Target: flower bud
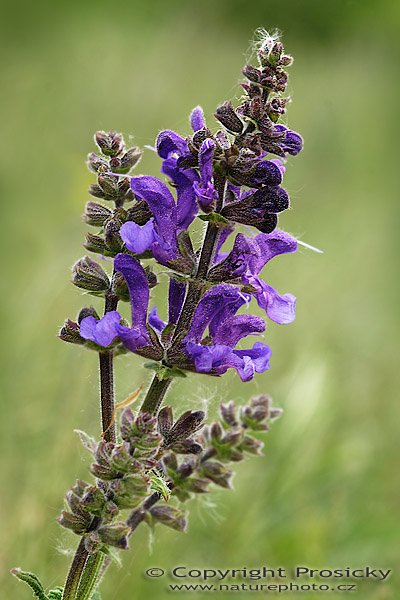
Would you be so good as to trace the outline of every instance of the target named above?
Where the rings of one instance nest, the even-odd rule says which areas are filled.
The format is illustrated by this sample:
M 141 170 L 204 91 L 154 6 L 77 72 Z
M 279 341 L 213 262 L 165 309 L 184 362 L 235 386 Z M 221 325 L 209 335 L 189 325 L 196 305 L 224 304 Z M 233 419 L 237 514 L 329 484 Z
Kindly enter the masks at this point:
M 109 156 L 116 156 L 122 151 L 124 143 L 123 138 L 121 134 L 116 132 L 110 132 L 98 131 L 95 135 L 95 141 L 98 146 L 104 155 Z
M 67 319 L 61 328 L 58 335 L 59 339 L 66 342 L 76 344 L 85 344 L 86 340 L 80 336 L 80 329 L 78 324 L 69 319 Z
M 92 514 L 97 516 L 101 516 L 106 502 L 106 499 L 103 492 L 96 486 L 92 485 L 87 490 L 82 498 L 82 505 Z
M 196 455 L 201 453 L 203 451 L 203 447 L 196 441 L 192 439 L 188 438 L 188 439 L 179 440 L 175 442 L 173 442 L 170 446 L 173 451 L 178 454 L 192 454 Z
M 220 410 L 222 418 L 225 422 L 227 424 L 231 426 L 237 426 L 237 410 L 234 402 L 230 401 L 229 403 L 224 403 L 220 405 Z
M 71 530 L 75 533 L 79 535 L 83 535 L 87 530 L 90 525 L 92 518 L 88 512 L 87 520 L 75 514 L 72 514 L 66 511 L 62 511 L 61 515 L 57 520 L 61 526 Z
M 167 443 L 175 442 L 175 441 L 187 438 L 201 428 L 205 415 L 203 411 L 191 411 L 189 410 L 182 414 L 173 426 L 169 433 L 167 437 Z
M 101 169 L 106 170 L 108 169 L 108 165 L 107 160 L 100 156 L 93 152 L 88 155 L 87 164 L 90 170 L 96 173 Z
M 104 292 L 108 290 L 110 286 L 109 277 L 98 263 L 87 256 L 85 256 L 77 261 L 72 268 L 72 283 L 78 287 L 93 292 Z
M 145 270 L 150 290 L 151 289 L 158 285 L 158 280 L 157 275 L 153 272 L 149 266 L 145 267 Z
M 223 433 L 222 427 L 221 427 L 220 423 L 216 422 L 214 422 L 211 426 L 210 430 L 211 440 L 216 441 L 217 441 L 221 440 Z
M 98 528 L 98 534 L 101 540 L 104 544 L 116 547 L 122 549 L 128 549 L 128 536 L 130 532 L 130 527 L 124 523 L 115 523 Z
M 191 477 L 186 483 L 186 487 L 187 491 L 195 493 L 207 493 L 210 482 L 208 479 Z
M 102 188 L 97 184 L 91 184 L 88 190 L 90 195 L 91 195 L 97 198 L 105 199 L 106 195 Z
M 242 122 L 236 113 L 230 101 L 227 101 L 222 105 L 218 107 L 214 115 L 217 120 L 227 129 L 232 132 L 240 134 L 243 130 L 243 126 Z
M 102 227 L 105 221 L 112 216 L 111 210 L 101 204 L 96 203 L 92 201 L 86 203 L 85 212 L 83 216 L 84 221 L 89 225 L 92 225 L 98 227 Z
M 243 75 L 252 82 L 257 84 L 260 80 L 260 70 L 250 65 L 246 65 L 242 70 Z
M 240 446 L 240 450 L 242 450 L 248 453 L 256 455 L 261 455 L 264 444 L 263 442 L 254 438 L 249 436 L 245 436 Z
M 196 466 L 193 460 L 186 460 L 180 464 L 179 468 L 175 469 L 180 478 L 185 479 L 187 479 L 194 471 Z
M 86 239 L 83 245 L 88 251 L 95 253 L 106 255 L 110 254 L 108 249 L 103 238 L 100 236 L 89 233 L 86 234 Z
M 236 428 L 238 429 L 232 429 L 226 433 L 222 439 L 221 438 L 220 443 L 226 446 L 231 447 L 236 446 L 241 439 L 243 434 L 241 428 Z
M 231 488 L 231 480 L 233 475 L 232 471 L 226 469 L 223 464 L 217 461 L 206 461 L 202 466 L 202 471 L 205 476 L 216 484 L 222 487 L 227 488 Z
M 158 412 L 158 429 L 160 433 L 164 437 L 166 437 L 172 427 L 173 423 L 173 414 L 171 406 L 165 406 Z
M 104 198 L 108 200 L 116 200 L 120 197 L 119 181 L 118 177 L 106 174 L 100 174 L 98 177 L 98 183 L 104 194 Z
M 148 222 L 148 221 L 153 215 L 146 202 L 144 201 L 139 201 L 127 210 L 127 221 L 133 221 L 141 226 Z
M 110 165 L 111 171 L 118 173 L 125 174 L 127 173 L 140 161 L 142 154 L 141 150 L 137 147 L 134 147 L 127 150 L 125 154 L 119 157 L 113 157 L 110 161 Z
M 170 506 L 162 505 L 164 506 L 156 506 L 150 509 L 150 513 L 155 521 L 172 528 L 178 531 L 184 532 L 187 527 L 187 519 L 185 513 L 181 510 L 177 508 Z
M 112 279 L 112 283 L 111 287 L 112 291 L 119 300 L 129 302 L 130 299 L 128 287 L 125 279 L 123 275 L 118 272 L 114 272 Z
M 96 531 L 93 531 L 84 537 L 84 542 L 85 548 L 89 555 L 90 554 L 94 554 L 98 552 L 102 545 L 102 541 L 99 535 Z
M 105 226 L 104 231 L 105 241 L 107 248 L 111 251 L 115 253 L 122 251 L 123 247 L 123 242 L 120 236 L 119 231 L 123 223 L 117 218 L 113 218 L 108 220 Z

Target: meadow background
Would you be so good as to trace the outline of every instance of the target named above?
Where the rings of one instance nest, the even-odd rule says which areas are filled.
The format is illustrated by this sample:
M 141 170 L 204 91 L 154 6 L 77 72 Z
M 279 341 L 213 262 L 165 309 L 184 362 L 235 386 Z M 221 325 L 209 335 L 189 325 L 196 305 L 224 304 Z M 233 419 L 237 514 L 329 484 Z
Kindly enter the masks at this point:
M 76 477 L 86 477 L 88 460 L 72 430 L 77 427 L 98 435 L 96 354 L 57 341 L 57 327 L 88 301 L 69 282 L 69 266 L 84 253 L 80 245 L 86 228 L 80 220 L 92 176 L 85 168 L 85 155 L 94 149 L 92 135 L 98 129 L 120 129 L 138 145 L 152 144 L 160 128 L 172 128 L 188 134 L 187 114 L 200 102 L 209 116 L 224 99 L 237 97 L 240 75 L 255 27 L 281 28 L 287 50 L 295 56 L 289 88 L 293 98 L 287 122 L 306 137 L 304 153 L 289 162 L 285 182 L 295 209 L 282 215 L 281 226 L 325 252 L 321 255 L 303 249 L 296 255 L 282 257 L 269 267 L 269 281 L 282 292 L 291 291 L 298 296 L 298 318 L 290 327 L 269 325 L 268 341 L 273 349 L 272 370 L 243 386 L 232 373 L 217 381 L 196 375 L 174 385 L 170 402 L 188 409 L 206 403 L 211 415 L 220 400 L 231 398 L 243 402 L 254 393 L 268 391 L 286 412 L 268 435 L 265 458 L 252 459 L 238 467 L 234 493 L 221 492 L 191 503 L 190 527 L 186 536 L 159 526 L 153 540 L 142 525 L 123 558 L 124 570 L 111 569 L 103 585 L 103 600 L 163 599 L 169 597 L 165 579 L 145 580 L 143 571 L 153 565 L 167 570 L 179 564 L 195 567 L 287 566 L 399 568 L 399 417 L 398 389 L 399 237 L 398 187 L 400 3 L 388 0 L 272 0 L 131 1 L 111 3 L 73 0 L 67 3 L 22 2 L 3 5 L 1 22 L 0 163 L 2 274 L 1 308 L 0 531 L 0 597 L 15 600 L 29 598 L 29 591 L 8 575 L 14 565 L 36 571 L 48 586 L 61 584 L 67 570 L 67 552 L 76 542 L 55 524 L 64 493 Z M 119 401 L 149 377 L 137 357 L 126 356 L 117 363 L 117 396 Z M 387 584 L 363 583 L 355 597 L 382 600 L 396 599 L 400 583 L 395 574 Z M 138 170 L 157 174 L 160 165 L 148 150 Z M 302 593 L 304 599 L 324 597 L 323 593 Z

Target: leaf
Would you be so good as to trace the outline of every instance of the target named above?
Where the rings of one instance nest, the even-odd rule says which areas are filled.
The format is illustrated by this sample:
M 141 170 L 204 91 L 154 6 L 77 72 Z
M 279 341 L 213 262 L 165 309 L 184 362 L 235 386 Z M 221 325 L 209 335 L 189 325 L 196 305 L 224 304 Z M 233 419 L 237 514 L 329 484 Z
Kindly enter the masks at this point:
M 58 587 L 53 589 L 48 592 L 48 600 L 62 600 L 63 590 L 63 588 L 62 587 Z
M 220 227 L 229 227 L 230 223 L 228 219 L 227 219 L 222 215 L 218 213 L 210 213 L 212 214 L 207 214 L 197 215 L 199 216 L 197 217 L 203 221 L 210 222 Z
M 100 592 L 97 591 L 92 595 L 91 600 L 102 600 L 101 597 Z
M 119 569 L 122 567 L 122 562 L 119 550 L 113 547 L 107 546 L 101 546 L 101 551 L 108 556 L 111 560 L 115 562 Z M 92 600 L 95 600 L 94 596 Z
M 163 477 L 159 475 L 156 471 L 153 470 L 148 473 L 151 483 L 151 490 L 160 494 L 166 503 L 169 501 L 171 494 L 170 490 L 166 482 Z
M 155 371 L 159 380 L 162 380 L 170 378 L 178 377 L 182 378 L 186 377 L 186 373 L 182 370 L 176 367 L 168 367 L 156 362 L 148 362 L 143 365 L 145 368 L 150 369 Z
M 85 449 L 92 453 L 92 454 L 96 452 L 98 444 L 97 444 L 96 440 L 87 434 L 83 431 L 79 430 L 74 430 L 74 431 L 79 437 L 81 442 Z
M 16 577 L 27 584 L 33 591 L 35 597 L 36 597 L 40 600 L 49 600 L 48 596 L 47 596 L 43 587 L 38 577 L 34 574 L 30 572 L 25 572 L 18 568 L 15 568 L 11 570 L 12 575 Z

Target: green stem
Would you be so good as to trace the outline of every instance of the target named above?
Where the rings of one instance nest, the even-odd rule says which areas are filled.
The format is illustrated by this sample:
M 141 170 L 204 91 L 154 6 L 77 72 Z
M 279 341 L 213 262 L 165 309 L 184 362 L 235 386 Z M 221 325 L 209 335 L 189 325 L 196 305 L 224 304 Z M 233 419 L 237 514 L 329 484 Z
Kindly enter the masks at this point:
M 107 558 L 105 554 L 99 551 L 98 553 L 90 556 L 87 560 L 85 568 L 81 578 L 76 598 L 79 600 L 89 600 L 96 589 L 99 585 L 104 564 Z
M 172 382 L 172 378 L 168 378 L 160 380 L 157 375 L 155 375 L 148 390 L 144 401 L 141 407 L 140 411 L 149 413 L 154 414 L 157 412 L 166 393 L 169 387 Z
M 62 600 L 75 600 L 78 587 L 88 556 L 84 543 L 84 538 L 81 538 L 81 540 L 76 551 L 68 573 L 64 589 Z

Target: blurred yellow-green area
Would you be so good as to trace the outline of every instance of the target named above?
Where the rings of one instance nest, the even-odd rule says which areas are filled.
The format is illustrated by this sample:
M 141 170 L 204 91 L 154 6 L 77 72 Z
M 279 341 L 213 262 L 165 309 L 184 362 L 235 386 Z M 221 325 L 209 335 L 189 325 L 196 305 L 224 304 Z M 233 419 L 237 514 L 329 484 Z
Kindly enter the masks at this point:
M 8 574 L 14 565 L 37 572 L 48 587 L 62 584 L 76 540 L 55 523 L 65 492 L 77 477 L 86 478 L 89 461 L 72 429 L 78 428 L 99 435 L 97 355 L 57 341 L 57 330 L 67 316 L 73 318 L 81 306 L 101 301 L 83 296 L 69 281 L 69 266 L 84 253 L 81 244 L 86 228 L 80 218 L 93 177 L 85 167 L 86 154 L 94 149 L 92 135 L 98 129 L 123 131 L 126 139 L 142 146 L 152 145 L 159 130 L 167 127 L 188 134 L 188 112 L 200 103 L 210 119 L 217 104 L 238 96 L 242 67 L 250 53 L 255 28 L 281 29 L 287 50 L 295 56 L 289 88 L 292 99 L 287 123 L 305 136 L 305 152 L 288 162 L 285 181 L 293 208 L 282 216 L 279 225 L 325 253 L 318 254 L 301 246 L 298 254 L 278 258 L 268 269 L 268 281 L 282 292 L 290 291 L 298 297 L 298 319 L 290 326 L 269 325 L 266 340 L 273 348 L 272 370 L 243 385 L 233 372 L 219 379 L 193 375 L 174 384 L 169 400 L 177 410 L 206 406 L 211 418 L 219 402 L 230 398 L 243 403 L 254 393 L 268 392 L 286 412 L 267 435 L 265 457 L 250 459 L 238 467 L 234 492 L 223 491 L 190 502 L 190 525 L 186 535 L 158 526 L 153 534 L 142 524 L 123 557 L 123 567 L 112 566 L 102 586 L 103 600 L 161 599 L 170 597 L 167 578 L 145 579 L 146 568 L 183 565 L 193 568 L 294 567 L 301 564 L 316 568 L 374 567 L 395 570 L 387 582 L 359 581 L 356 598 L 386 600 L 399 598 L 400 581 L 395 573 L 399 563 L 399 401 L 398 330 L 399 320 L 398 231 L 400 4 L 393 0 L 241 0 L 71 1 L 67 3 L 22 1 L 3 5 L 1 24 L 1 184 L 2 303 L 0 458 L 1 472 L 0 515 L 0 599 L 28 599 L 31 592 Z M 117 366 L 117 400 L 150 379 L 139 358 L 130 355 L 120 359 Z M 157 175 L 160 163 L 148 149 L 138 171 Z M 230 592 L 238 598 L 263 597 L 266 592 Z M 302 592 L 301 599 L 325 598 L 323 592 Z M 279 594 L 282 598 L 296 597 L 295 593 Z M 330 591 L 331 599 L 345 595 Z M 180 592 L 183 599 L 197 594 Z

